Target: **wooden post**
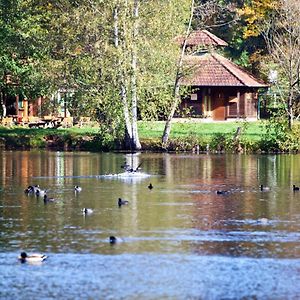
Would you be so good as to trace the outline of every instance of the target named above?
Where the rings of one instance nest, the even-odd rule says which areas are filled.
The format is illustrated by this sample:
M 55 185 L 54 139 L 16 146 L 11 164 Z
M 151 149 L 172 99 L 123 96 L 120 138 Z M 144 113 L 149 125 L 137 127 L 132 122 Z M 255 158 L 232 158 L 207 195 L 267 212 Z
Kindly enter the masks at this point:
M 237 94 L 237 118 L 240 118 L 240 91 L 238 91 Z
M 19 95 L 16 95 L 15 98 L 15 103 L 16 115 L 19 116 Z
M 23 117 L 26 118 L 28 117 L 28 100 L 26 99 L 23 100 L 23 107 L 24 105 L 23 109 L 24 107 Z
M 63 100 L 64 98 L 64 118 L 68 117 L 67 116 L 67 92 L 65 92 L 64 96 Z
M 38 110 L 38 116 L 41 117 L 41 109 L 42 101 L 41 96 L 39 97 L 38 98 L 37 104 L 38 108 L 37 106 Z

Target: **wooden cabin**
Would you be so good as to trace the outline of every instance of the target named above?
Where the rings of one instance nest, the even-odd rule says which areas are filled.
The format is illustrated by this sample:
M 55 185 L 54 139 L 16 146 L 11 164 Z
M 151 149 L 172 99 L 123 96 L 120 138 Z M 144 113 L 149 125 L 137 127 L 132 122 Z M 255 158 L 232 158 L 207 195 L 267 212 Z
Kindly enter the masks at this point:
M 13 95 L 6 93 L 3 90 L 1 93 L 1 99 L 2 105 L 1 112 L 1 125 L 28 124 L 33 124 L 31 125 L 40 124 L 47 124 L 54 120 L 54 121 L 61 120 L 62 125 L 66 120 L 70 123 L 69 119 L 73 119 L 70 114 L 67 108 L 65 99 L 61 95 L 60 91 L 58 91 L 54 98 L 50 100 L 50 99 L 41 96 L 33 100 L 29 100 L 25 98 L 20 95 Z M 59 103 L 59 111 L 54 113 L 43 107 L 45 103 L 50 101 Z
M 186 54 L 184 58 L 184 76 L 181 80 L 180 84 L 189 88 L 190 92 L 187 96 L 183 97 L 180 107 L 180 114 L 183 115 L 185 111 L 188 116 L 205 118 L 217 121 L 222 121 L 232 119 L 244 118 L 250 120 L 256 120 L 258 117 L 258 97 L 260 89 L 265 89 L 269 86 L 228 59 L 218 54 L 215 50 L 218 47 L 225 47 L 227 43 L 205 30 L 203 31 L 197 31 L 191 34 L 187 41 L 187 52 L 192 54 Z

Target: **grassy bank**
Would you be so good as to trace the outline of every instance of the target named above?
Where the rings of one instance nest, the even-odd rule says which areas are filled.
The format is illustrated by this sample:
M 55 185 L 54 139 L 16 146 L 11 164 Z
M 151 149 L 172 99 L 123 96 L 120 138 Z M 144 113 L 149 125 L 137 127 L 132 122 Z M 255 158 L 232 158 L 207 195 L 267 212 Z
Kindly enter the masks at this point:
M 201 138 L 206 138 L 210 139 L 217 134 L 226 134 L 230 135 L 235 133 L 238 127 L 241 127 L 243 130 L 242 134 L 246 137 L 253 140 L 258 140 L 265 131 L 263 127 L 264 123 L 259 121 L 255 122 L 222 122 L 208 123 L 194 122 L 188 120 L 172 123 L 172 128 L 170 138 L 183 138 L 193 136 Z M 161 138 L 164 128 L 166 122 L 161 122 L 143 122 L 139 123 L 139 133 L 141 138 Z
M 169 143 L 166 150 L 175 151 L 190 151 L 194 150 L 205 151 L 259 151 L 261 147 L 261 140 L 265 132 L 264 125 L 260 122 L 228 122 L 208 123 L 194 122 L 187 120 L 173 123 Z M 0 126 L 0 147 L 8 149 L 21 149 L 40 148 L 70 150 L 89 150 L 96 151 L 120 148 L 116 143 L 113 145 L 104 145 L 98 132 L 98 128 L 77 128 L 77 127 L 62 129 L 32 129 L 19 127 L 5 128 Z M 161 138 L 165 123 L 163 122 L 139 122 L 139 134 L 143 149 L 149 150 L 162 151 Z M 234 138 L 238 127 L 242 128 L 238 139 Z
M 266 131 L 264 123 L 259 121 L 255 122 L 217 122 L 213 123 L 193 122 L 188 120 L 182 121 L 173 122 L 169 142 L 167 146 L 168 150 L 177 151 L 191 151 L 195 150 L 204 151 L 212 151 L 249 152 L 265 151 L 261 144 L 262 137 L 266 134 Z M 161 146 L 161 138 L 165 124 L 164 122 L 143 122 L 139 124 L 139 132 L 141 141 L 145 148 L 159 149 Z M 239 135 L 236 139 L 235 137 L 238 127 L 241 130 Z
M 25 128 L 16 126 L 11 128 L 5 127 L 0 127 L 0 147 L 7 149 L 20 149 L 43 148 L 51 149 L 70 150 L 93 150 L 97 148 L 101 149 L 101 145 L 97 143 L 97 129 L 93 128 L 75 128 L 57 129 Z

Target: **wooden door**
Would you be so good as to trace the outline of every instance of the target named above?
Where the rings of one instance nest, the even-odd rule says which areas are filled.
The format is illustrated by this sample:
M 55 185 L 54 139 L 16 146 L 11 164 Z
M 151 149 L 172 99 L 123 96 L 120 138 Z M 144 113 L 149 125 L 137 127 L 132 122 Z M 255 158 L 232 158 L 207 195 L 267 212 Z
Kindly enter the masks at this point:
M 217 121 L 225 120 L 226 115 L 225 114 L 225 103 L 224 94 L 220 92 L 221 93 L 215 93 L 215 94 L 212 100 L 213 100 L 213 120 L 219 120 Z

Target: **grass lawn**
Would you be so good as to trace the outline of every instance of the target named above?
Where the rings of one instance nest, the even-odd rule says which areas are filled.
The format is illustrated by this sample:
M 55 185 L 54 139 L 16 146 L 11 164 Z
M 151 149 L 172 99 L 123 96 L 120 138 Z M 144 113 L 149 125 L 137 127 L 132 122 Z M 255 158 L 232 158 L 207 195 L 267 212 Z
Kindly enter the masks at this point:
M 234 135 L 238 127 L 241 127 L 243 136 L 251 140 L 259 140 L 265 131 L 263 124 L 263 121 L 249 122 L 218 122 L 210 123 L 198 122 L 186 121 L 184 122 L 176 122 L 172 123 L 172 127 L 171 131 L 170 138 L 176 138 L 192 136 L 206 138 L 210 138 L 218 134 L 230 134 Z M 147 122 L 143 121 L 138 124 L 140 138 L 142 139 L 161 138 L 165 126 L 165 122 Z
M 183 122 L 176 122 L 172 123 L 170 138 L 176 138 L 197 137 L 205 139 L 211 139 L 214 135 L 223 134 L 234 135 L 238 127 L 242 127 L 242 135 L 247 138 L 254 141 L 259 140 L 264 132 L 263 121 L 251 122 L 216 122 L 212 123 L 196 122 L 187 120 Z M 98 128 L 92 127 L 85 127 L 81 128 L 75 127 L 70 128 L 48 129 L 33 129 L 16 126 L 11 128 L 5 127 L 0 127 L 0 136 L 19 136 L 36 137 L 36 138 L 51 134 L 54 134 L 62 136 L 66 135 L 77 136 L 92 136 L 98 133 Z M 139 135 L 140 139 L 160 139 L 164 130 L 165 122 L 161 121 L 139 121 L 138 125 Z
M 0 136 L 11 135 L 16 135 L 37 136 L 44 136 L 50 134 L 54 134 L 63 135 L 67 134 L 82 135 L 92 135 L 98 133 L 98 129 L 96 128 L 87 127 L 79 128 L 78 127 L 66 128 L 53 129 L 49 128 L 45 129 L 41 128 L 30 128 L 18 126 L 15 126 L 11 127 L 0 127 Z

